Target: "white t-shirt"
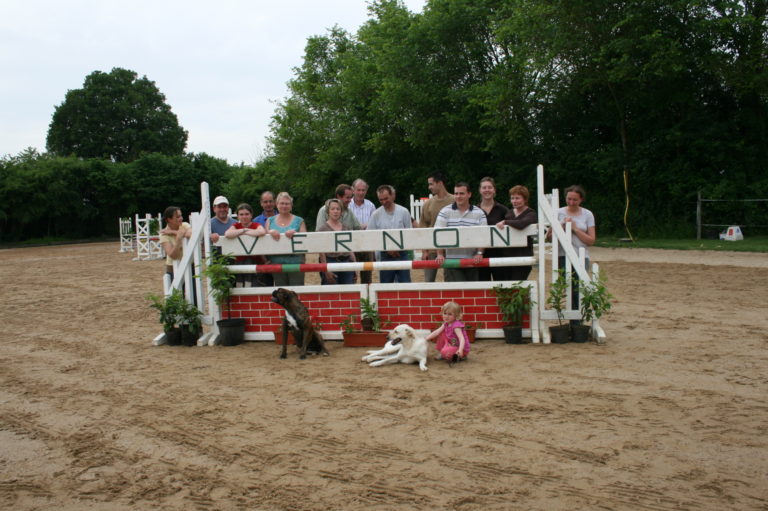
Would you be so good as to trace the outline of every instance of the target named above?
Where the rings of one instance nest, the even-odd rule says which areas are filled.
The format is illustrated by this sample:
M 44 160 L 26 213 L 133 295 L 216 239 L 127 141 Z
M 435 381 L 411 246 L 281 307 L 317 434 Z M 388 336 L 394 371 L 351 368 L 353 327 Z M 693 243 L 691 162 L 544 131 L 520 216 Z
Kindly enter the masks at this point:
M 572 215 L 567 212 L 567 207 L 558 208 L 558 221 L 562 224 L 569 215 L 574 225 L 579 229 L 587 232 L 590 227 L 595 227 L 595 221 L 593 213 L 589 210 L 585 208 L 580 208 L 580 214 L 575 216 Z M 579 248 L 584 247 L 585 249 L 585 256 L 589 259 L 589 247 L 580 239 L 574 233 L 572 236 L 572 244 L 578 254 Z
M 368 222 L 367 230 L 401 229 L 413 227 L 409 211 L 402 206 L 395 204 L 395 209 L 391 214 L 382 207 L 379 207 L 371 216 Z

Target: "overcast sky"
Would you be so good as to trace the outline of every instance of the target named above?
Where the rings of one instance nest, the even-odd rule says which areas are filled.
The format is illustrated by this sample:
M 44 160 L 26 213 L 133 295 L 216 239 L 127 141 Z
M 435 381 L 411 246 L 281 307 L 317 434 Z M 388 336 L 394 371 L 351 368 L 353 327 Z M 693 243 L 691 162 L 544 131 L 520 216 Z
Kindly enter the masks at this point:
M 0 155 L 15 155 L 30 146 L 45 151 L 45 140 L 54 107 L 62 103 L 67 90 L 81 88 L 86 76 L 96 70 L 108 72 L 115 66 L 129 69 L 154 81 L 189 134 L 187 150 L 227 159 L 231 164 L 253 164 L 263 152 L 275 104 L 287 95 L 286 83 L 292 76 L 292 68 L 300 65 L 306 40 L 309 36 L 325 34 L 335 24 L 353 33 L 368 19 L 366 0 L 205 0 L 134 0 L 130 1 L 40 0 L 1 0 L 0 11 Z M 404 0 L 405 5 L 413 12 L 420 12 L 426 0 Z

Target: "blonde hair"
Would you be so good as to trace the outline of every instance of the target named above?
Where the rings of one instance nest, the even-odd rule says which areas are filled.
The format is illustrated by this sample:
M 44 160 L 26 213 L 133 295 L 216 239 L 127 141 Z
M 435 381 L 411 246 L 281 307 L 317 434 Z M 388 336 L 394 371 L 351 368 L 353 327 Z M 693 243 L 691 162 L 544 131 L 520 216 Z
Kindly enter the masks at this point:
M 288 192 L 281 192 L 277 195 L 276 202 L 277 202 L 284 198 L 288 200 L 292 205 L 293 203 L 293 199 L 289 194 Z
M 456 302 L 452 301 L 447 301 L 441 308 L 441 313 L 453 313 L 456 319 L 460 319 L 462 316 L 462 309 L 460 305 Z
M 326 211 L 330 211 L 330 205 L 333 204 L 337 204 L 343 212 L 343 209 L 344 211 L 343 204 L 339 199 L 335 198 L 330 198 L 332 199 L 328 199 L 325 203 Z

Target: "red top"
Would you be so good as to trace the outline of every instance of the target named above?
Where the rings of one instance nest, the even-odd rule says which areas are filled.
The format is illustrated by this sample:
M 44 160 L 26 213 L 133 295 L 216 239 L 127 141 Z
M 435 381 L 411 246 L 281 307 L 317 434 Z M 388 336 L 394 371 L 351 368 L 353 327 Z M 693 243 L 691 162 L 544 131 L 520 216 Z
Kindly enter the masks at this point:
M 261 224 L 257 222 L 251 222 L 246 228 L 255 229 L 262 225 Z M 240 222 L 236 222 L 233 226 L 234 228 L 238 229 L 242 229 L 245 227 Z

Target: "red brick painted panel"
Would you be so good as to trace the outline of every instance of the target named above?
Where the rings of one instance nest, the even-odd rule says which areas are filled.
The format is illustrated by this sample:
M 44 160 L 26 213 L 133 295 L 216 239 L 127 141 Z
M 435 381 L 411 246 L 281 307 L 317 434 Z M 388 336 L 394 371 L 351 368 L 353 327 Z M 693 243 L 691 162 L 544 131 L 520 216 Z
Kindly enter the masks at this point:
M 442 291 L 438 290 L 421 290 L 423 291 L 419 291 L 421 298 L 440 298 L 444 295 L 442 295 Z

